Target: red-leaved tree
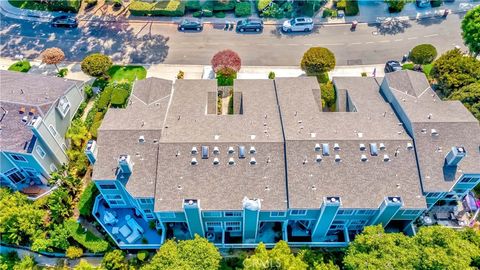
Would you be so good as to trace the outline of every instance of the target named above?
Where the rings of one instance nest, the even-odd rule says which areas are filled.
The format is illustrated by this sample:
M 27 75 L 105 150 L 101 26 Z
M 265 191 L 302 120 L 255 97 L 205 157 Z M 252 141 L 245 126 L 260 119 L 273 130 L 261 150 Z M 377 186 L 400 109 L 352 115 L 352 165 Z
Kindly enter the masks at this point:
M 225 75 L 230 75 L 239 71 L 241 67 L 241 60 L 238 54 L 235 52 L 231 50 L 227 49 L 219 52 L 214 55 L 211 61 L 212 67 L 215 73 Z
M 60 48 L 54 47 L 47 49 L 43 51 L 41 55 L 43 63 L 55 66 L 58 72 L 58 68 L 57 65 L 65 59 L 65 54 Z

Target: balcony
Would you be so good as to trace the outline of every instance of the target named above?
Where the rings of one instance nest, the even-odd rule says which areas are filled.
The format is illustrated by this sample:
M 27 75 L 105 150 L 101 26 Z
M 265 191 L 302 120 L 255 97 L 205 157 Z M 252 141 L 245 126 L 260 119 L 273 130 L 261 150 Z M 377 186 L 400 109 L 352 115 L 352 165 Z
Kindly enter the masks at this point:
M 166 234 L 166 238 L 169 239 L 183 240 L 187 240 L 192 238 L 187 224 L 186 222 L 167 222 L 166 224 L 165 222 Z
M 101 194 L 96 199 L 93 209 L 93 213 L 96 219 L 115 242 L 120 249 L 156 249 L 160 247 L 162 243 L 162 230 L 151 229 L 148 223 L 141 217 L 137 217 L 133 208 L 110 208 Z
M 257 237 L 256 242 L 269 243 L 276 243 L 279 241 L 284 239 L 284 230 L 282 229 L 283 225 L 283 222 L 260 222 L 260 226 Z

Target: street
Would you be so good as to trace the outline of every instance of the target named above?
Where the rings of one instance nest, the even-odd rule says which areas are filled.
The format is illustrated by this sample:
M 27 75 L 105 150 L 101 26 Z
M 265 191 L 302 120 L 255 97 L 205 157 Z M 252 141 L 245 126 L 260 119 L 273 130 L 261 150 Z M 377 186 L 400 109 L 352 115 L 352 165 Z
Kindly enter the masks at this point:
M 335 54 L 338 65 L 362 65 L 382 63 L 391 59 L 399 59 L 417 44 L 432 43 L 437 49 L 439 54 L 457 45 L 463 47 L 460 25 L 462 14 L 450 14 L 447 19 L 440 18 L 426 19 L 420 21 L 392 22 L 389 27 L 385 26 L 360 24 L 353 33 L 348 25 L 337 25 L 317 26 L 311 34 L 282 34 L 278 26 L 266 25 L 262 34 L 239 34 L 232 30 L 224 30 L 224 25 L 206 25 L 201 33 L 189 33 L 177 32 L 176 25 L 154 23 L 142 21 L 118 22 L 111 23 L 103 22 L 81 21 L 78 29 L 64 29 L 52 28 L 49 24 L 25 21 L 1 17 L 0 40 L 1 57 L 12 57 L 21 54 L 28 58 L 37 58 L 44 49 L 51 47 L 60 47 L 66 54 L 66 61 L 79 61 L 92 52 L 100 52 L 109 55 L 116 62 L 146 64 L 162 63 L 173 64 L 209 64 L 213 54 L 220 50 L 228 48 L 238 52 L 242 59 L 244 65 L 259 66 L 287 66 L 298 65 L 301 57 L 308 48 L 314 46 L 322 46 L 331 49 Z

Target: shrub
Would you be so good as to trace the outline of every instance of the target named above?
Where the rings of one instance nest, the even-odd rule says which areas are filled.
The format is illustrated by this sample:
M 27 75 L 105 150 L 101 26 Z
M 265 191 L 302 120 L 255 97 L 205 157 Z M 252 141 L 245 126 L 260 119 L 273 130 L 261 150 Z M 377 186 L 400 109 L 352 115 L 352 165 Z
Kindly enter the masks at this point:
M 366 72 L 362 72 L 361 75 L 363 77 L 367 77 L 367 73 Z
M 235 9 L 236 4 L 236 0 L 214 0 L 213 3 L 213 10 L 216 11 L 230 11 Z
M 212 17 L 213 15 L 213 2 L 211 1 L 206 1 L 202 6 L 201 11 L 201 15 L 205 17 Z
M 226 16 L 227 15 L 223 12 L 215 12 L 214 15 L 216 18 L 225 18 Z
M 70 259 L 75 259 L 81 257 L 83 254 L 83 250 L 81 248 L 73 246 L 69 246 L 71 247 L 68 247 L 65 253 L 66 257 L 68 257 Z
M 346 9 L 347 3 L 349 1 L 345 0 L 339 0 L 341 1 L 337 1 L 336 4 L 336 8 L 339 10 L 344 10 Z
M 149 256 L 149 252 L 144 250 L 143 251 L 139 251 L 137 254 L 137 259 L 142 262 L 146 261 L 147 260 Z
M 176 78 L 179 79 L 184 79 L 184 74 L 185 76 L 184 71 L 180 70 L 179 71 L 177 74 Z
M 121 84 L 116 84 L 112 92 L 111 99 L 111 106 L 116 108 L 121 107 L 125 107 L 126 102 L 130 94 L 131 90 L 131 85 L 128 83 L 123 83 Z
M 233 115 L 234 113 L 234 97 L 233 92 L 229 99 L 228 106 L 228 113 L 229 115 Z
M 435 59 L 437 55 L 437 51 L 435 47 L 433 45 L 429 44 L 421 44 L 413 48 L 409 56 L 412 62 L 416 64 L 427 64 L 432 63 Z
M 268 17 L 280 19 L 284 17 L 285 17 L 285 13 L 283 9 L 277 4 L 275 3 L 273 3 L 271 4 L 261 12 L 261 16 L 266 17 Z
M 359 11 L 358 1 L 356 0 L 349 0 L 346 5 L 345 12 L 345 16 L 354 16 L 358 15 Z
M 332 17 L 333 13 L 333 10 L 328 8 L 326 8 L 323 10 L 322 17 L 323 18 Z
M 71 237 L 85 248 L 89 250 L 94 253 L 101 253 L 107 251 L 109 248 L 109 243 L 104 240 L 99 238 L 89 231 L 87 230 L 85 233 L 85 229 L 78 223 L 74 220 L 69 220 L 65 222 L 65 227 L 69 230 Z
M 80 118 L 83 114 L 86 108 L 87 104 L 86 102 L 82 102 L 79 106 L 79 108 L 78 108 L 76 113 L 75 118 Z
M 316 75 L 317 81 L 321 84 L 325 84 L 329 82 L 329 77 L 327 72 L 324 72 Z
M 90 84 L 84 86 L 84 92 L 85 94 L 87 99 L 91 99 L 89 98 L 93 97 L 93 89 L 92 85 L 88 85 Z
M 180 0 L 170 0 L 168 1 L 163 1 L 150 3 L 141 1 L 134 1 L 129 5 L 129 9 L 132 15 L 139 16 L 166 16 L 177 17 L 185 15 L 185 2 Z
M 272 0 L 259 0 L 257 6 L 258 10 L 261 11 L 262 11 L 274 1 Z
M 406 1 L 404 0 L 385 0 L 386 4 L 387 2 L 389 12 L 392 13 L 397 13 L 402 11 L 406 3 Z
M 461 101 L 464 105 L 476 118 L 480 120 L 480 79 L 478 82 L 467 85 L 452 93 L 449 99 L 453 100 L 457 100 Z M 478 189 L 480 189 L 480 185 L 478 185 Z
M 10 71 L 24 72 L 24 73 L 28 72 L 31 68 L 30 62 L 26 60 L 22 60 L 22 61 L 15 62 L 15 63 L 11 65 L 8 69 Z
M 321 86 L 321 94 L 322 100 L 324 100 L 326 106 L 330 108 L 335 104 L 335 92 L 333 84 L 330 82 L 326 82 L 328 83 L 322 83 Z
M 95 199 L 99 192 L 94 182 L 90 182 L 86 187 L 82 194 L 81 195 L 78 203 L 78 207 L 80 215 L 81 215 L 88 218 L 92 216 L 92 210 Z
M 108 108 L 110 104 L 111 98 L 114 88 L 113 84 L 109 84 L 100 94 L 99 97 L 96 102 L 96 106 L 98 111 L 106 111 Z
M 300 66 L 308 75 L 318 75 L 316 74 L 327 72 L 331 70 L 335 67 L 335 57 L 333 53 L 329 49 L 321 47 L 313 47 L 306 51 L 302 58 Z
M 430 1 L 431 7 L 438 7 L 442 5 L 443 0 L 432 0 Z
M 216 76 L 218 86 L 233 86 L 234 78 L 235 80 L 237 76 L 236 73 L 231 74 L 227 75 L 222 74 L 218 74 L 217 77 Z
M 104 76 L 112 65 L 112 63 L 111 59 L 107 56 L 102 54 L 96 53 L 90 55 L 83 59 L 81 63 L 81 68 L 84 73 L 91 76 L 96 77 Z
M 403 70 L 413 70 L 414 68 L 414 64 L 412 63 L 405 63 L 407 64 L 403 64 L 402 67 Z
M 247 17 L 251 15 L 252 14 L 250 2 L 239 2 L 241 3 L 237 3 L 235 7 L 235 16 L 238 17 Z
M 202 16 L 202 12 L 201 11 L 197 11 L 192 14 L 193 17 L 197 17 L 197 18 Z
M 63 68 L 59 70 L 57 75 L 59 76 L 57 77 L 64 77 L 68 74 L 68 70 L 67 68 Z
M 275 79 L 275 73 L 272 71 L 270 71 L 268 75 L 268 78 L 271 79 Z
M 201 5 L 199 0 L 187 0 L 185 6 L 186 10 L 191 11 L 197 11 L 201 9 Z
M 241 66 L 241 60 L 238 54 L 235 52 L 231 50 L 224 50 L 219 52 L 214 55 L 211 61 L 212 67 L 215 73 L 219 73 L 225 75 L 236 73 L 240 70 Z
M 125 254 L 124 252 L 118 249 L 116 249 L 112 251 L 105 254 L 103 258 L 101 263 L 102 269 L 111 270 L 124 270 L 129 269 L 128 266 L 128 262 L 126 261 Z
M 85 7 L 90 8 L 96 5 L 97 4 L 97 0 L 85 0 L 85 1 L 87 5 L 87 6 Z
M 98 129 L 101 125 L 101 121 L 96 121 L 98 122 L 93 122 L 91 126 L 90 131 L 92 138 L 97 138 L 98 136 Z

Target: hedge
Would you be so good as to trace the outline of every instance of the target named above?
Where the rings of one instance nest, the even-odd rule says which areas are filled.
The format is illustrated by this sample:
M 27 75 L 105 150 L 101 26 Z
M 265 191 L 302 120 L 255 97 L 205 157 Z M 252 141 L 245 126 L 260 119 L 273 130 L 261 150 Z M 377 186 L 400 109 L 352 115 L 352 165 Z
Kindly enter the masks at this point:
M 211 1 L 207 1 L 202 5 L 201 10 L 202 11 L 201 15 L 205 17 L 212 17 L 213 15 L 213 2 Z
M 112 93 L 114 89 L 114 85 L 110 84 L 100 93 L 99 97 L 96 102 L 96 106 L 98 111 L 105 111 L 108 109 L 110 102 Z
M 185 6 L 186 10 L 189 11 L 197 11 L 201 9 L 201 5 L 199 0 L 187 0 Z
M 91 217 L 92 215 L 92 209 L 94 204 L 95 198 L 98 194 L 98 190 L 94 182 L 90 182 L 86 187 L 85 189 L 81 195 L 78 203 L 78 207 L 80 214 L 81 215 L 85 217 Z
M 116 108 L 120 107 L 124 107 L 129 96 L 131 91 L 131 85 L 127 83 L 122 83 L 124 84 L 119 84 L 114 87 L 111 97 L 111 106 Z
M 432 0 L 430 1 L 431 7 L 437 7 L 441 6 L 443 1 L 441 0 Z
M 31 68 L 29 61 L 25 60 L 21 61 L 16 62 L 9 67 L 8 70 L 11 71 L 24 72 L 24 73 L 28 72 Z
M 346 16 L 355 16 L 359 13 L 359 9 L 358 2 L 357 0 L 351 0 L 346 2 L 345 15 Z
M 50 8 L 50 10 L 55 11 L 77 12 L 78 12 L 79 9 L 81 4 L 81 0 L 58 0 L 56 1 L 49 1 L 48 4 Z
M 102 253 L 108 250 L 109 246 L 108 242 L 95 236 L 93 233 L 87 230 L 86 233 L 84 228 L 78 223 L 74 220 L 67 220 L 64 225 L 69 232 L 71 237 L 77 242 L 85 248 L 89 250 L 94 253 Z
M 215 0 L 214 2 L 213 0 L 213 10 L 216 11 L 230 11 L 235 9 L 236 4 L 235 0 L 222 0 L 224 1 L 219 0 Z
M 240 17 L 247 17 L 251 15 L 252 13 L 251 8 L 251 4 L 248 2 L 239 2 L 241 3 L 237 3 L 235 7 L 235 16 Z
M 129 8 L 131 15 L 138 16 L 164 16 L 179 17 L 185 15 L 185 2 L 180 0 L 171 0 L 167 2 L 160 2 L 152 3 L 140 1 L 135 1 L 130 4 Z
M 409 57 L 412 62 L 416 64 L 427 64 L 432 63 L 435 59 L 437 55 L 437 51 L 435 47 L 433 45 L 429 44 L 422 44 L 415 46 L 411 51 Z
M 274 1 L 272 0 L 259 0 L 257 6 L 258 10 L 261 11 L 271 4 Z

